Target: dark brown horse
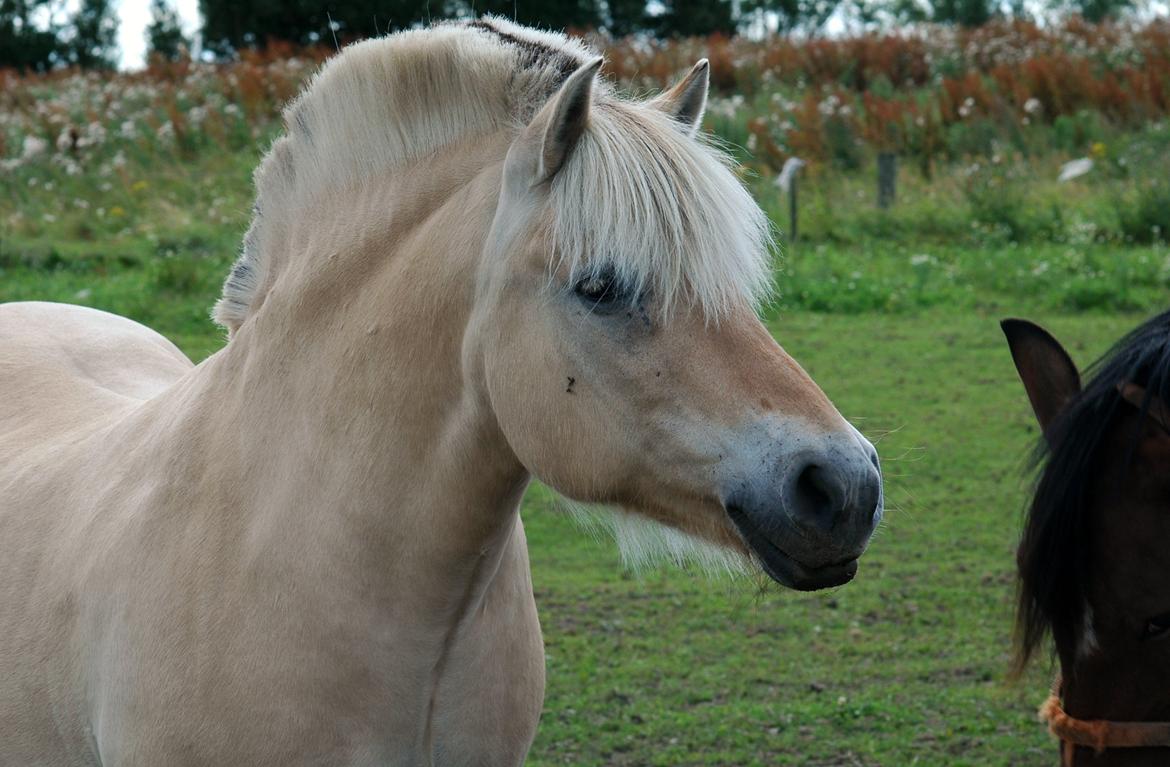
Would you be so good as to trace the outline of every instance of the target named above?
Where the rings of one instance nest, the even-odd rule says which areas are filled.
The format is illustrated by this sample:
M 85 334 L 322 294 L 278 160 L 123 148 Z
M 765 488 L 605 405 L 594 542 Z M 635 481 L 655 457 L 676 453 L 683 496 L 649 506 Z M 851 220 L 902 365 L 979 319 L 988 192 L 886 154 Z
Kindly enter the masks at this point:
M 1170 318 L 1170 311 L 1151 319 L 1124 338 L 1089 371 L 1089 382 L 1083 388 L 1075 365 L 1059 343 L 1042 328 L 1020 319 L 1002 322 L 1016 366 L 1045 437 L 1038 453 L 1041 469 L 1018 555 L 1020 590 L 1017 616 L 1018 666 L 1021 670 L 1051 633 L 1060 665 L 1060 675 L 1041 713 L 1061 740 L 1062 765 L 1104 767 L 1170 764 L 1170 432 Z

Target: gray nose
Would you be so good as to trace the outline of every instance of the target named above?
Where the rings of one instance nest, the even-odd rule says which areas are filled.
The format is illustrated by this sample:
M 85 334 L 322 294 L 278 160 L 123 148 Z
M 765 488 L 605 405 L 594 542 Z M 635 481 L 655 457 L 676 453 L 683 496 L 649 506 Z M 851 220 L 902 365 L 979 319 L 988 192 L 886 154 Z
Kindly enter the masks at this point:
M 836 531 L 847 532 L 862 528 L 870 528 L 878 511 L 881 494 L 881 485 L 875 453 L 868 454 L 855 450 L 846 453 L 834 451 L 812 457 L 792 471 L 784 493 L 785 509 L 796 525 L 814 536 L 829 535 Z
M 851 428 L 806 440 L 794 450 L 784 450 L 785 442 L 777 440 L 775 452 L 763 460 L 753 461 L 753 470 L 723 501 L 731 521 L 767 573 L 780 584 L 803 590 L 825 588 L 846 583 L 857 571 L 857 563 L 884 511 L 880 468 L 875 448 L 860 434 Z

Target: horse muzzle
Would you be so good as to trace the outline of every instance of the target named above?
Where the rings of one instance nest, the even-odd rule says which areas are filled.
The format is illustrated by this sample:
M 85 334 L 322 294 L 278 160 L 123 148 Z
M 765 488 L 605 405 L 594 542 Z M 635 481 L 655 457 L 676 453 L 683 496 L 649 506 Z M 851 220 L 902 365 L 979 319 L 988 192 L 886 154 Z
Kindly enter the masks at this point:
M 779 584 L 799 590 L 814 590 L 838 586 L 851 580 L 857 572 L 858 561 L 883 515 L 883 495 L 880 465 L 875 448 L 855 430 L 830 435 L 814 448 L 806 443 L 794 451 L 774 451 L 772 460 L 759 461 L 764 470 L 744 480 L 723 502 L 731 521 L 766 573 Z

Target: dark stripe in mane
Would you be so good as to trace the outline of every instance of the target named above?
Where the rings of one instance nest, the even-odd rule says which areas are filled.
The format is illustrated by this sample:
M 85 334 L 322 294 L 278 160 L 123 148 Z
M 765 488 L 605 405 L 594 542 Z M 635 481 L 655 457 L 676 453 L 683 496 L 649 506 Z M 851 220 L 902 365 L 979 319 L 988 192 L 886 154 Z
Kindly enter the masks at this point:
M 1122 400 L 1116 386 L 1122 381 L 1131 381 L 1145 387 L 1148 395 L 1170 402 L 1170 311 L 1156 316 L 1127 335 L 1089 369 L 1090 382 L 1063 410 L 1050 428 L 1050 440 L 1041 439 L 1033 459 L 1041 468 L 1018 554 L 1020 590 L 1017 612 L 1018 663 L 1021 669 L 1050 630 L 1058 648 L 1071 651 L 1078 646 L 1084 626 L 1088 587 L 1092 577 L 1088 524 L 1096 478 L 1100 473 L 1100 461 L 1114 458 L 1100 454 L 1102 444 L 1110 430 Z M 1130 460 L 1130 453 L 1114 460 Z
M 550 67 L 555 69 L 558 73 L 557 85 L 559 85 L 584 63 L 565 50 L 552 47 L 533 40 L 526 40 L 498 29 L 487 21 L 475 21 L 467 24 L 468 27 L 490 33 L 514 47 L 520 52 L 522 69 L 532 69 Z

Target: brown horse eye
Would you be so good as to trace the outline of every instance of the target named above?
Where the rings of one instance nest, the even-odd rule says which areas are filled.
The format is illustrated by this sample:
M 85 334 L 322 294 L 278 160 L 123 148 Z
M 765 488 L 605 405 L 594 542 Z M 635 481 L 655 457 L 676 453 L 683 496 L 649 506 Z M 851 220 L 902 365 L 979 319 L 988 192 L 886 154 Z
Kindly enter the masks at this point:
M 579 284 L 577 288 L 578 294 L 585 298 L 593 300 L 603 300 L 612 294 L 612 283 L 602 278 L 592 278 Z
M 615 275 L 611 269 L 605 269 L 597 273 L 589 275 L 578 281 L 574 287 L 574 291 L 578 297 L 592 306 L 603 306 L 614 303 L 621 298 L 623 291 Z
M 1166 635 L 1170 632 L 1170 613 L 1166 613 L 1150 618 L 1147 622 L 1144 633 L 1144 639 L 1150 639 L 1159 638 Z

